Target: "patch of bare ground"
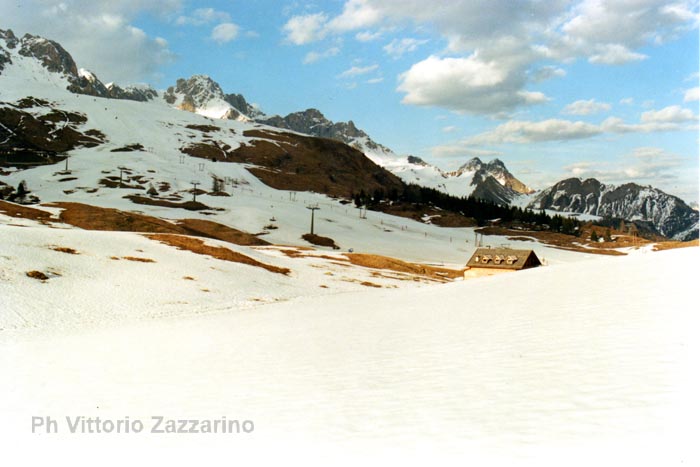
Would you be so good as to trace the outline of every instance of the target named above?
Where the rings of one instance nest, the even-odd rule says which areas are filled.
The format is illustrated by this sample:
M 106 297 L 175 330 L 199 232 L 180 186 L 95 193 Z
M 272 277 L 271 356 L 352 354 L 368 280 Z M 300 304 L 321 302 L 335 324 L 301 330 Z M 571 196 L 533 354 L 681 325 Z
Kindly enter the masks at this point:
M 700 241 L 697 239 L 694 240 L 684 242 L 674 241 L 660 242 L 655 244 L 652 251 L 662 251 L 672 249 L 694 247 L 700 246 Z
M 325 237 L 314 234 L 307 233 L 307 234 L 302 235 L 302 239 L 303 239 L 312 244 L 319 246 L 329 247 L 335 249 L 340 249 L 340 247 L 336 244 L 334 240 L 328 237 Z
M 46 223 L 50 221 L 51 213 L 22 205 L 0 200 L 0 212 L 11 217 L 29 219 L 38 221 L 42 223 Z
M 437 225 L 441 227 L 474 227 L 478 224 L 475 219 L 461 215 L 462 214 L 436 209 L 426 205 L 417 205 L 409 203 L 397 202 L 392 203 L 382 203 L 375 207 L 378 211 L 395 216 L 407 218 L 422 222 L 425 216 L 431 216 L 431 224 Z
M 246 130 L 244 136 L 256 139 L 235 149 L 226 148 L 218 142 L 190 144 L 180 149 L 182 153 L 214 161 L 244 163 L 258 166 L 247 169 L 254 175 L 267 185 L 281 190 L 315 191 L 333 196 L 348 197 L 361 190 L 372 194 L 377 188 L 389 192 L 393 189 L 402 191 L 403 185 L 399 178 L 372 162 L 359 151 L 339 141 L 287 133 L 258 130 Z
M 397 259 L 378 255 L 357 253 L 347 253 L 345 255 L 352 264 L 368 268 L 392 271 L 411 274 L 425 277 L 442 282 L 461 277 L 463 276 L 463 271 L 437 267 L 407 262 Z
M 260 246 L 269 245 L 271 244 L 255 235 L 245 232 L 211 221 L 196 219 L 185 219 L 177 222 L 178 225 L 186 229 L 189 233 L 189 235 L 193 235 L 221 240 L 238 245 L 251 246 Z
M 486 235 L 495 235 L 508 237 L 511 241 L 526 234 L 530 241 L 534 238 L 543 243 L 558 249 L 577 252 L 595 254 L 615 256 L 622 256 L 627 254 L 613 249 L 628 246 L 621 242 L 598 243 L 588 242 L 583 234 L 581 237 L 546 231 L 528 231 L 518 230 L 497 226 L 478 228 L 476 232 Z
M 78 251 L 72 248 L 66 247 L 55 246 L 51 246 L 50 249 L 54 251 L 70 254 L 76 255 L 80 254 Z
M 194 201 L 188 201 L 179 203 L 160 199 L 155 199 L 138 195 L 128 195 L 124 197 L 136 204 L 164 207 L 173 208 L 180 208 L 192 211 L 210 210 L 216 208 L 212 208 L 202 203 Z
M 261 262 L 242 254 L 223 247 L 210 246 L 205 244 L 202 239 L 185 236 L 168 234 L 148 234 L 147 238 L 175 247 L 181 250 L 186 250 L 198 254 L 210 256 L 221 260 L 240 263 L 261 268 L 271 272 L 286 275 L 291 272 L 288 268 L 284 268 L 270 265 Z
M 28 277 L 40 280 L 43 282 L 47 281 L 49 278 L 47 275 L 40 271 L 32 270 L 34 271 L 29 271 L 25 273 Z
M 58 202 L 49 205 L 64 209 L 59 216 L 60 221 L 86 230 L 142 232 L 147 233 L 162 233 L 190 235 L 216 239 L 235 244 L 246 245 L 269 245 L 269 243 L 251 234 L 215 222 L 196 219 L 185 219 L 174 223 L 151 216 L 78 203 Z M 11 206 L 38 212 L 48 217 L 50 214 L 43 211 L 12 204 L 13 203 L 5 203 Z M 0 200 L 0 209 L 4 206 Z
M 156 261 L 152 259 L 148 258 L 138 257 L 128 256 L 124 256 L 120 258 L 122 259 L 135 262 L 150 263 L 155 263 Z

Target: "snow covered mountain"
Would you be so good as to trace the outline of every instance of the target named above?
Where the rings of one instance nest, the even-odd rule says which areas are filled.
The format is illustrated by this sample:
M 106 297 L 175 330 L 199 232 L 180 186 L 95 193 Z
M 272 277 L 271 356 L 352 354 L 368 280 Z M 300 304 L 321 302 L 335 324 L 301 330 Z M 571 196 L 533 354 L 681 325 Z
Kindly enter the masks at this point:
M 157 97 L 157 92 L 148 86 L 131 86 L 123 88 L 113 83 L 103 84 L 95 74 L 87 70 L 78 68 L 71 55 L 57 42 L 29 34 L 25 34 L 22 38 L 17 38 L 11 30 L 0 30 L 0 74 L 8 66 L 18 61 L 22 58 L 34 58 L 48 71 L 63 77 L 67 81 L 66 88 L 73 93 L 109 98 L 142 101 L 147 101 Z
M 9 30 L 0 30 L 0 77 L 4 80 L 0 93 L 0 142 L 0 157 L 12 159 L 20 153 L 25 161 L 57 163 L 68 151 L 105 145 L 118 139 L 111 135 L 112 125 L 94 125 L 97 114 L 82 101 L 61 106 L 48 97 L 70 95 L 136 101 L 149 104 L 165 123 L 155 130 L 177 145 L 176 152 L 206 159 L 253 164 L 265 169 L 251 168 L 252 172 L 263 181 L 279 189 L 308 190 L 346 196 L 354 184 L 370 192 L 380 187 L 388 191 L 401 186 L 399 180 L 432 188 L 459 197 L 472 196 L 494 202 L 562 212 L 581 213 L 650 223 L 658 234 L 678 239 L 698 238 L 698 214 L 679 199 L 653 188 L 630 184 L 616 187 L 593 181 L 566 180 L 537 194 L 513 175 L 499 158 L 486 162 L 474 157 L 455 171 L 445 171 L 414 156 L 400 156 L 374 140 L 352 122 L 332 122 L 316 109 L 269 117 L 239 94 L 228 94 L 210 77 L 201 75 L 179 80 L 161 96 L 149 86 L 121 87 L 113 83 L 104 84 L 95 73 L 79 68 L 69 53 L 57 42 L 28 34 L 19 39 Z M 172 123 L 181 119 L 178 113 L 165 112 L 176 108 L 211 118 L 255 124 L 223 136 L 220 124 L 184 123 L 185 131 Z M 139 127 L 122 146 L 112 143 L 113 149 L 155 146 Z M 112 119 L 133 118 L 144 110 L 124 112 L 96 102 L 94 106 L 110 113 Z M 274 132 L 275 127 L 285 130 L 283 138 Z M 304 139 L 303 135 L 310 135 L 323 140 Z M 330 151 L 336 158 L 327 158 Z
M 260 118 L 265 116 L 258 109 L 248 103 L 241 94 L 225 94 L 219 84 L 206 75 L 195 75 L 187 79 L 178 79 L 175 86 L 169 87 L 163 97 L 167 103 L 180 109 L 200 114 L 210 118 L 249 121 L 254 118 Z
M 547 209 L 562 212 L 581 213 L 614 218 L 651 223 L 657 232 L 664 236 L 678 240 L 689 240 L 698 238 L 698 213 L 680 199 L 650 186 L 646 187 L 631 183 L 618 186 L 609 184 L 604 184 L 595 179 L 587 179 L 569 178 L 537 194 L 529 206 L 534 209 Z

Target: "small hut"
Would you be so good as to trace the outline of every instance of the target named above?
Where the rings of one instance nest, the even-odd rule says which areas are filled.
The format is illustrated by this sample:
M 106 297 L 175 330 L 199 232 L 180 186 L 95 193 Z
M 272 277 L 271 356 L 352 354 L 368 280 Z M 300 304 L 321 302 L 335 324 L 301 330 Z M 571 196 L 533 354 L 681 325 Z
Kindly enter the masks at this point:
M 464 275 L 464 279 L 498 274 L 504 272 L 509 272 L 522 270 L 540 266 L 541 262 L 533 250 L 518 250 L 507 248 L 477 248 L 473 255 L 469 260 Z

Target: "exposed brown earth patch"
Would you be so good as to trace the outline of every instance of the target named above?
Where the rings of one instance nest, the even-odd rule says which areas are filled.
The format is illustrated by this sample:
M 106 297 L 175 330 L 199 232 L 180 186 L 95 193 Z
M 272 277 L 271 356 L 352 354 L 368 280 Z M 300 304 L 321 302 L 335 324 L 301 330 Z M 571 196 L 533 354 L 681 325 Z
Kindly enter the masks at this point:
M 211 246 L 205 244 L 203 240 L 196 238 L 184 236 L 168 234 L 150 234 L 145 237 L 182 250 L 190 251 L 197 254 L 206 255 L 221 260 L 240 263 L 261 268 L 271 272 L 286 275 L 291 272 L 288 268 L 284 268 L 266 264 L 242 254 L 223 247 Z
M 251 234 L 211 221 L 195 219 L 188 219 L 180 220 L 175 223 L 154 217 L 110 208 L 105 208 L 78 203 L 58 202 L 49 205 L 64 209 L 59 216 L 59 221 L 87 230 L 139 232 L 150 233 L 165 233 L 198 236 L 215 239 L 242 245 L 269 245 L 269 243 Z M 51 214 L 38 210 L 0 201 L 0 210 L 6 204 L 13 209 L 26 210 L 30 214 L 48 219 Z
M 531 242 L 533 237 L 542 243 L 559 249 L 584 253 L 615 256 L 622 256 L 627 254 L 614 249 L 633 245 L 623 241 L 600 243 L 587 241 L 584 233 L 579 237 L 554 232 L 544 231 L 528 231 L 512 229 L 496 226 L 484 227 L 476 230 L 476 232 L 486 235 L 495 235 L 507 237 L 512 240 L 526 235 Z M 647 241 L 638 239 L 636 246 L 640 246 L 644 242 L 648 243 Z
M 380 189 L 388 193 L 393 189 L 399 192 L 403 191 L 403 185 L 399 178 L 372 162 L 359 151 L 345 144 L 334 140 L 260 130 L 249 130 L 244 132 L 245 136 L 259 139 L 232 150 L 217 142 L 191 144 L 182 148 L 182 152 L 190 155 L 215 161 L 246 163 L 259 166 L 248 170 L 266 184 L 279 190 L 313 191 L 339 197 L 349 197 L 354 193 L 364 190 L 368 194 Z
M 463 276 L 463 271 L 437 267 L 407 262 L 397 259 L 378 255 L 357 253 L 347 253 L 345 255 L 352 264 L 368 268 L 389 270 L 393 271 L 422 276 L 443 282 Z
M 329 247 L 335 249 L 340 249 L 340 247 L 336 244 L 334 240 L 328 237 L 325 237 L 314 234 L 307 233 L 307 234 L 302 235 L 302 239 L 303 239 L 310 243 L 318 246 Z
M 653 251 L 662 251 L 672 249 L 694 247 L 700 246 L 700 241 L 696 239 L 697 240 L 688 241 L 684 242 L 676 241 L 661 242 L 654 245 Z
M 35 220 L 46 224 L 51 218 L 51 213 L 37 209 L 13 203 L 0 200 L 0 212 L 11 217 L 29 219 Z
M 54 251 L 70 254 L 77 255 L 79 254 L 79 252 L 73 248 L 56 246 L 53 246 L 49 248 Z

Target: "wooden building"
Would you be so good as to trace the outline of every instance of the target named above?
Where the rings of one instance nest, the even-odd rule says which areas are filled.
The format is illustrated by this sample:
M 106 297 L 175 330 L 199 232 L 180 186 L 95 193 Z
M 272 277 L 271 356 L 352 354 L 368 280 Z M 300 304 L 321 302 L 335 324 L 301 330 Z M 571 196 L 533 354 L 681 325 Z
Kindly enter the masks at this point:
M 467 264 L 464 274 L 465 279 L 521 270 L 540 266 L 541 262 L 533 250 L 518 250 L 507 248 L 477 248 Z

